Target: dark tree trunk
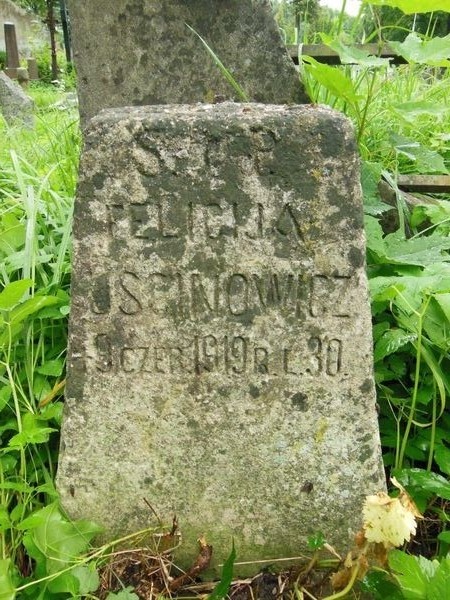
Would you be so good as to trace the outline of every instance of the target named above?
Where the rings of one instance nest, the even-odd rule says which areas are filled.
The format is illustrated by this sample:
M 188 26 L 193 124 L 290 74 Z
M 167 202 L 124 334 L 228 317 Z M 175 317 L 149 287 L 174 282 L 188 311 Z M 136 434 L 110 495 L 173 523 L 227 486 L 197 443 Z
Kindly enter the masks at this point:
M 60 5 L 61 23 L 63 31 L 64 41 L 65 50 L 67 63 L 71 63 L 72 59 L 71 52 L 71 47 L 70 30 L 67 15 L 67 11 L 66 4 L 65 0 L 60 0 Z
M 59 72 L 57 60 L 56 35 L 56 23 L 54 11 L 54 6 L 55 0 L 46 0 L 47 11 L 46 20 L 46 24 L 48 28 L 50 36 L 51 58 L 51 62 L 52 80 L 57 80 L 58 78 Z

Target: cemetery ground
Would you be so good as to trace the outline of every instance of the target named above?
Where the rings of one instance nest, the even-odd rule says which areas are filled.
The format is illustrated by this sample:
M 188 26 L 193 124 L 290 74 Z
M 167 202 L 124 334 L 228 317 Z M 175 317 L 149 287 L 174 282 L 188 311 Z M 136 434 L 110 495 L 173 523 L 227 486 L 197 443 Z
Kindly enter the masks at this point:
M 233 598 L 274 598 L 274 590 L 285 598 L 336 598 L 366 596 L 381 600 L 404 598 L 439 600 L 450 598 L 450 567 L 447 504 L 450 500 L 450 414 L 446 403 L 450 390 L 449 362 L 450 292 L 450 203 L 447 196 L 411 196 L 400 191 L 396 184 L 397 173 L 447 173 L 450 159 L 449 75 L 439 56 L 439 43 L 422 48 L 423 54 L 411 56 L 412 38 L 399 47 L 409 62 L 395 69 L 358 55 L 358 69 L 329 67 L 307 60 L 303 74 L 313 100 L 346 112 L 355 125 L 362 162 L 362 181 L 366 215 L 367 259 L 372 303 L 375 367 L 383 451 L 387 473 L 404 486 L 425 518 L 418 521 L 417 535 L 400 549 L 368 556 L 356 548 L 345 564 L 326 547 L 326 530 L 310 540 L 312 553 L 278 575 L 283 561 L 266 564 L 262 576 L 234 584 L 228 594 Z M 34 130 L 0 123 L 0 191 L 0 241 L 2 290 L 0 294 L 0 399 L 2 447 L 0 457 L 0 599 L 118 598 L 124 600 L 174 595 L 225 598 L 232 578 L 233 552 L 223 571 L 222 581 L 215 587 L 191 583 L 207 563 L 210 539 L 205 541 L 189 578 L 167 578 L 172 561 L 162 549 L 175 543 L 177 531 L 171 515 L 156 516 L 157 507 L 150 507 L 147 537 L 130 537 L 128 554 L 109 545 L 94 549 L 90 544 L 99 527 L 86 521 L 71 523 L 60 511 L 54 485 L 63 397 L 69 299 L 71 211 L 76 184 L 80 138 L 77 113 L 60 91 L 50 86 L 30 86 L 29 93 L 35 100 L 36 121 Z M 147 540 L 159 540 L 158 552 L 148 550 Z M 335 42 L 335 49 L 342 54 L 352 50 Z M 334 591 L 330 583 L 330 573 L 341 573 L 333 579 Z

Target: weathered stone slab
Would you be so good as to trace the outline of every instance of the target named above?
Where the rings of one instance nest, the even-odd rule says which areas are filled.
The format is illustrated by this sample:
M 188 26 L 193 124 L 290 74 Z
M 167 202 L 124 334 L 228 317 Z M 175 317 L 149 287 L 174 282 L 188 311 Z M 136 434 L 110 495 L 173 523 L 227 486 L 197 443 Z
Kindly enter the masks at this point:
M 196 554 L 196 540 L 202 532 L 214 547 L 214 564 L 221 563 L 230 551 L 232 535 L 241 561 L 293 556 L 305 549 L 307 536 L 320 530 L 341 549 L 360 525 L 362 497 L 385 487 L 380 456 L 372 372 L 371 325 L 364 264 L 364 245 L 358 162 L 352 131 L 345 117 L 328 109 L 227 103 L 219 105 L 173 106 L 104 111 L 92 120 L 86 134 L 75 215 L 75 246 L 67 400 L 58 482 L 63 504 L 73 517 L 89 517 L 104 525 L 109 536 L 144 527 L 151 519 L 144 496 L 168 523 L 175 512 L 185 540 L 176 560 L 185 567 Z
M 6 68 L 8 76 L 12 78 L 17 78 L 17 70 L 20 66 L 18 47 L 16 35 L 15 24 L 10 22 L 4 22 L 4 35 L 6 51 Z
M 0 71 L 0 112 L 8 123 L 12 125 L 20 123 L 28 127 L 33 127 L 34 123 L 33 107 L 34 105 L 32 99 L 27 96 L 22 89 L 19 84 L 14 81 L 2 71 Z
M 86 2 L 72 0 L 68 2 L 73 33 L 74 59 L 77 67 L 81 117 L 83 123 L 104 108 L 154 104 L 212 102 L 216 96 L 223 96 L 227 99 L 237 99 L 234 91 L 218 68 L 197 36 L 188 28 L 187 23 L 204 38 L 248 95 L 249 100 L 267 103 L 294 103 L 309 102 L 299 81 L 299 76 L 283 45 L 267 0 L 125 0 Z

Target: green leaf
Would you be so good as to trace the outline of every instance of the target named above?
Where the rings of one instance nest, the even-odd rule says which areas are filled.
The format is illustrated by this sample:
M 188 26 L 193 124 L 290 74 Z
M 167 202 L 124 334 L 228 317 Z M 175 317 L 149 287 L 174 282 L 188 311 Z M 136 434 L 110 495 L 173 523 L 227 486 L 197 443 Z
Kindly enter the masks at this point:
M 442 600 L 446 598 L 450 598 L 450 558 L 443 558 L 430 582 L 427 594 L 427 600 Z
M 4 253 L 7 256 L 13 253 L 20 248 L 22 248 L 25 243 L 25 239 L 26 229 L 24 224 L 18 220 L 14 214 L 10 213 L 7 213 L 2 216 L 0 226 L 0 251 Z
M 432 102 L 422 100 L 420 101 L 411 101 L 397 104 L 393 106 L 394 111 L 409 122 L 414 123 L 417 118 L 425 115 L 435 117 L 445 114 L 449 109 L 443 106 L 438 106 Z
M 22 423 L 22 431 L 12 437 L 9 442 L 8 447 L 23 447 L 29 444 L 38 444 L 47 442 L 51 433 L 58 430 L 48 427 L 40 420 L 39 416 L 32 413 L 27 413 L 23 416 Z
M 423 568 L 424 564 L 422 560 L 419 562 L 418 557 L 409 555 L 399 550 L 392 550 L 388 556 L 388 563 L 396 578 L 401 588 L 403 596 L 407 600 L 427 600 L 427 590 L 429 583 L 429 577 Z
M 79 593 L 82 595 L 88 594 L 91 592 L 95 592 L 98 588 L 100 583 L 99 576 L 94 564 L 90 564 L 86 565 L 81 565 L 74 568 L 71 572 L 73 576 L 77 578 L 79 582 Z
M 332 94 L 336 97 L 348 102 L 353 108 L 357 108 L 359 98 L 355 92 L 354 84 L 351 78 L 347 76 L 341 71 L 333 67 L 320 63 L 313 58 L 308 56 L 302 56 L 305 70 L 318 82 L 322 85 Z
M 364 592 L 368 593 L 373 600 L 403 600 L 404 598 L 399 588 L 392 580 L 386 572 L 382 571 L 369 571 L 361 583 L 361 587 Z
M 450 323 L 450 293 L 435 293 L 434 298 L 439 305 L 445 316 L 448 322 L 449 321 Z
M 434 66 L 446 67 L 450 66 L 449 54 L 450 34 L 442 38 L 436 37 L 426 40 L 422 40 L 415 32 L 411 32 L 403 42 L 389 42 L 391 46 L 397 53 L 401 55 L 410 63 L 424 64 Z
M 434 459 L 438 466 L 441 471 L 447 475 L 450 475 L 450 449 L 445 446 L 441 444 L 435 446 Z
M 450 500 L 450 483 L 442 476 L 436 473 L 417 468 L 394 470 L 393 474 L 401 484 L 413 494 L 414 492 L 414 488 L 436 495 L 446 500 Z
M 374 351 L 374 361 L 377 362 L 401 348 L 407 344 L 416 340 L 418 335 L 406 331 L 402 329 L 388 329 L 379 339 L 376 343 Z
M 438 534 L 438 539 L 443 542 L 446 543 L 450 544 L 450 531 L 448 530 L 444 531 L 442 531 L 442 532 Z
M 11 574 L 11 559 L 0 559 L 0 600 L 14 600 L 16 596 L 15 587 L 13 584 Z
M 23 543 L 30 557 L 37 562 L 37 575 L 48 574 L 55 574 L 72 563 L 76 566 L 75 560 L 88 550 L 90 540 L 102 530 L 98 526 L 88 521 L 80 521 L 72 522 L 67 520 L 60 511 L 56 502 L 37 511 L 30 517 L 21 523 L 20 529 L 26 529 L 23 539 Z
M 0 506 L 0 532 L 4 532 L 11 527 L 11 522 L 9 514 L 7 508 L 4 506 Z
M 371 215 L 375 216 L 393 208 L 382 201 L 378 190 L 378 186 L 381 180 L 381 174 L 384 167 L 379 163 L 371 162 L 367 161 L 363 161 L 361 167 L 361 182 L 363 193 L 365 213 Z
M 423 13 L 439 11 L 450 12 L 450 8 L 448 0 L 364 0 L 372 5 L 387 6 L 400 9 L 406 14 Z
M 134 593 L 133 592 L 133 588 L 131 587 L 127 587 L 127 588 L 117 593 L 109 593 L 106 599 L 107 600 L 139 600 L 139 597 Z
M 8 403 L 11 397 L 12 391 L 12 387 L 8 384 L 0 388 L 0 412 L 3 410 Z
M 378 219 L 372 216 L 366 215 L 364 218 L 364 223 L 367 240 L 367 248 L 373 252 L 379 257 L 382 258 L 386 256 L 386 252 L 385 245 L 383 237 L 383 231 Z
M 64 362 L 60 359 L 56 359 L 47 361 L 41 366 L 36 368 L 36 372 L 43 375 L 58 377 L 61 375 L 64 367 Z
M 450 255 L 443 253 L 450 248 L 450 237 L 446 238 L 438 234 L 434 233 L 429 236 L 422 236 L 409 239 L 405 239 L 400 231 L 387 235 L 384 239 L 386 257 L 389 262 L 399 264 L 425 266 L 431 265 L 446 260 L 450 260 Z
M 332 37 L 322 32 L 320 35 L 324 44 L 328 46 L 333 50 L 338 53 L 342 64 L 357 64 L 366 67 L 388 67 L 391 59 L 382 58 L 372 55 L 368 52 L 362 49 L 357 48 L 353 46 L 347 46 L 339 40 Z
M 414 162 L 415 170 L 419 173 L 448 173 L 443 157 L 435 151 L 430 150 L 416 141 L 396 133 L 390 133 L 390 142 L 397 152 L 405 156 L 410 160 Z
M 215 587 L 209 596 L 207 600 L 220 600 L 224 599 L 227 595 L 232 581 L 233 576 L 234 562 L 236 558 L 236 553 L 234 543 L 232 540 L 232 549 L 230 554 L 225 562 L 223 566 L 221 579 Z
M 6 286 L 0 294 L 0 309 L 5 310 L 9 310 L 18 304 L 19 304 L 24 295 L 28 292 L 33 283 L 32 279 L 27 279 L 10 283 Z
M 322 548 L 326 541 L 324 534 L 321 532 L 317 532 L 317 533 L 313 535 L 308 538 L 308 542 L 307 544 L 309 549 L 314 550 L 318 550 Z

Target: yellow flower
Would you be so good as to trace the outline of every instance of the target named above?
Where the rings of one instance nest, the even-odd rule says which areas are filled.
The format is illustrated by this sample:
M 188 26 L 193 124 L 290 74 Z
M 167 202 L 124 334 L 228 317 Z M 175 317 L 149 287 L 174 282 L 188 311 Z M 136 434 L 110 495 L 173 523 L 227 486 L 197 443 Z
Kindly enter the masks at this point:
M 398 498 L 390 498 L 385 492 L 379 492 L 375 495 L 367 496 L 363 508 L 363 518 L 364 522 L 363 526 L 365 537 L 368 542 L 381 543 L 387 548 L 401 546 L 405 541 L 409 541 L 412 535 L 416 534 L 416 517 L 420 516 L 414 504 L 405 491 L 394 479 L 393 484 L 400 488 L 401 492 Z

